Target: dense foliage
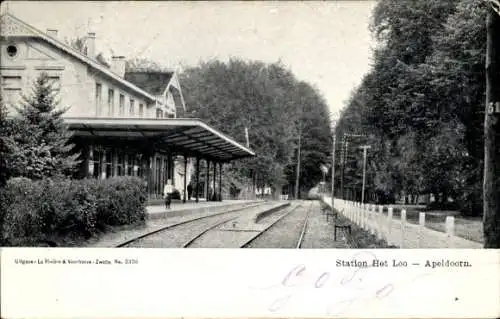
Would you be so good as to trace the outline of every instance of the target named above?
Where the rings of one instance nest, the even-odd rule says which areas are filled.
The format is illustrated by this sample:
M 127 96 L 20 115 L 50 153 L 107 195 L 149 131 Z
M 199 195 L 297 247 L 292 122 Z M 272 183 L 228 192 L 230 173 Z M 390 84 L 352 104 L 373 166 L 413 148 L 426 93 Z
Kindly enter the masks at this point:
M 70 238 L 78 242 L 79 238 L 87 239 L 110 226 L 137 224 L 145 221 L 145 204 L 147 197 L 143 182 L 138 177 L 118 177 L 104 180 L 84 179 L 86 180 L 54 179 L 47 178 L 35 181 L 24 177 L 10 178 L 5 187 L 0 189 L 0 228 L 2 246 L 26 246 L 37 245 L 45 243 L 71 244 L 63 241 Z
M 41 74 L 35 82 L 32 94 L 24 98 L 23 106 L 17 108 L 18 115 L 14 113 L 14 117 L 7 118 L 5 106 L 2 106 L 0 129 L 2 134 L 2 185 L 8 178 L 21 176 L 33 179 L 40 179 L 44 177 L 63 176 L 71 176 L 78 165 L 78 154 L 73 152 L 73 145 L 69 143 L 71 135 L 66 126 L 62 117 L 66 109 L 57 109 L 56 95 L 46 74 Z
M 380 0 L 374 10 L 371 28 L 380 45 L 374 50 L 372 68 L 354 92 L 342 113 L 337 130 L 340 137 L 345 133 L 360 133 L 366 135 L 362 142 L 370 144 L 367 187 L 370 199 L 381 202 L 394 200 L 394 195 L 400 195 L 416 201 L 420 194 L 433 194 L 438 205 L 443 207 L 449 204 L 449 199 L 470 214 L 482 213 L 481 198 L 483 144 L 483 118 L 485 83 L 484 72 L 486 35 L 485 28 L 486 6 L 479 0 L 414 1 Z M 353 163 L 347 162 L 347 169 L 360 165 L 358 160 Z M 351 184 L 359 188 L 360 178 L 355 177 Z
M 293 74 L 279 63 L 267 64 L 260 62 L 233 59 L 228 62 L 214 61 L 202 63 L 196 67 L 186 69 L 180 76 L 189 116 L 199 118 L 239 141 L 245 143 L 245 128 L 248 129 L 250 147 L 257 153 L 256 157 L 235 162 L 226 171 L 226 176 L 231 176 L 237 185 L 245 182 L 247 177 L 252 178 L 258 187 L 271 187 L 274 193 L 280 193 L 283 186 L 293 190 L 295 183 L 298 141 L 298 135 L 301 135 L 301 164 L 300 185 L 303 190 L 307 190 L 321 180 L 320 163 L 328 163 L 331 146 L 331 133 L 328 109 L 325 101 L 315 88 L 308 84 L 297 80 Z
M 32 94 L 24 98 L 21 106 L 9 118 L 6 106 L 0 101 L 0 216 L 0 244 L 9 246 L 38 245 L 44 242 L 57 242 L 66 240 L 73 237 L 87 238 L 104 229 L 108 226 L 133 224 L 144 221 L 146 194 L 142 180 L 128 176 L 100 181 L 96 180 L 70 180 L 77 167 L 79 154 L 74 152 L 73 146 L 70 142 L 71 134 L 64 123 L 62 116 L 66 110 L 57 107 L 57 92 L 54 91 L 46 74 L 42 74 L 35 81 Z

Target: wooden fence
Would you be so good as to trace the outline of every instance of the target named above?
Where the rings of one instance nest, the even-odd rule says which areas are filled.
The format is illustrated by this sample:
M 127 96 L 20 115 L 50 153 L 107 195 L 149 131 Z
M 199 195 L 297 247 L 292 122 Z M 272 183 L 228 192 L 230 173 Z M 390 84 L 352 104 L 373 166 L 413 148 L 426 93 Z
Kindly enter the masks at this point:
M 394 217 L 394 207 L 385 207 L 381 205 L 367 204 L 339 199 L 335 199 L 334 202 L 335 209 L 343 214 L 350 221 L 368 231 L 379 239 L 385 239 L 388 244 L 404 248 L 483 248 L 482 244 L 456 236 L 454 232 L 455 218 L 452 216 L 447 216 L 445 222 L 445 232 L 441 232 L 425 227 L 426 214 L 420 211 L 418 225 L 409 223 L 406 218 L 406 210 L 402 209 L 399 218 Z M 321 200 L 331 208 L 331 197 L 324 197 Z M 383 211 L 387 208 L 387 214 Z

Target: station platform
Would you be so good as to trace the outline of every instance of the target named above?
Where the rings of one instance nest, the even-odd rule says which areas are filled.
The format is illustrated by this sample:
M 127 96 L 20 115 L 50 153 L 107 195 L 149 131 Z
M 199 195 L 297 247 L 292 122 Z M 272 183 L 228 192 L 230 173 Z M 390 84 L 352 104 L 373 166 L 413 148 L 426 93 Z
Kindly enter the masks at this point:
M 194 213 L 209 213 L 214 210 L 224 207 L 235 207 L 244 206 L 250 204 L 264 202 L 259 199 L 257 200 L 235 200 L 213 201 L 200 200 L 197 204 L 194 200 L 184 203 L 181 201 L 173 201 L 170 206 L 170 209 L 167 210 L 164 203 L 149 205 L 146 207 L 147 211 L 147 219 L 154 219 L 172 217 Z

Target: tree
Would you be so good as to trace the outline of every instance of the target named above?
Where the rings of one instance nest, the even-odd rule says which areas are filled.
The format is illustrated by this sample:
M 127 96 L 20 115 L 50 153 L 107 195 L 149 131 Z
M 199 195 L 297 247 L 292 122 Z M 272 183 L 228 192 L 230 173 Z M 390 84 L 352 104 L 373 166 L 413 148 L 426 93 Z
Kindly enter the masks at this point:
M 380 0 L 374 10 L 371 28 L 380 45 L 374 50 L 372 70 L 367 74 L 348 102 L 340 120 L 337 135 L 355 130 L 372 136 L 370 143 L 375 146 L 370 153 L 373 164 L 369 166 L 368 172 L 376 192 L 384 196 L 390 194 L 415 194 L 433 192 L 444 204 L 450 196 L 469 213 L 479 213 L 476 203 L 479 195 L 478 185 L 482 152 L 481 120 L 483 112 L 479 106 L 484 99 L 484 87 L 483 66 L 485 37 L 484 26 L 484 6 L 477 0 L 450 1 L 410 1 Z
M 485 248 L 500 248 L 500 148 L 498 145 L 500 142 L 500 42 L 500 13 L 490 7 L 487 18 L 487 48 L 486 71 L 486 107 L 484 127 L 485 137 L 484 184 L 483 188 L 484 204 L 484 214 L 483 218 L 484 236 L 485 240 L 484 245 Z
M 17 108 L 19 116 L 12 119 L 11 134 L 9 152 L 6 158 L 6 166 L 11 177 L 22 176 L 34 179 L 38 179 L 60 175 L 71 175 L 79 163 L 77 159 L 79 154 L 73 152 L 73 145 L 68 144 L 71 134 L 65 126 L 62 116 L 66 110 L 57 108 L 56 94 L 53 90 L 47 74 L 43 73 L 35 81 L 32 94 L 27 97 L 23 95 L 23 106 Z
M 280 192 L 284 182 L 292 185 L 296 175 L 290 172 L 291 167 L 295 167 L 298 140 L 299 124 L 302 125 L 302 138 L 308 141 L 303 143 L 302 170 L 301 185 L 313 185 L 321 180 L 320 162 L 328 158 L 330 149 L 329 138 L 331 136 L 326 103 L 315 88 L 304 82 L 297 80 L 293 74 L 279 63 L 266 64 L 259 61 L 245 61 L 237 59 L 232 59 L 226 63 L 216 60 L 202 63 L 197 67 L 189 68 L 180 74 L 187 107 L 191 110 L 189 115 L 203 120 L 240 141 L 245 141 L 245 128 L 249 130 L 250 147 L 255 150 L 257 156 L 231 165 L 232 176 L 239 179 L 235 184 L 240 184 L 249 179 L 255 180 L 257 187 L 270 186 L 276 192 Z
M 76 36 L 76 37 L 68 39 L 65 40 L 66 43 L 74 49 L 80 52 L 85 55 L 88 55 L 88 48 L 86 42 L 86 37 L 82 36 Z M 104 56 L 102 52 L 100 52 L 94 57 L 94 56 L 90 57 L 94 59 L 102 65 L 110 69 L 110 65 Z
M 14 142 L 12 138 L 12 132 L 13 124 L 11 119 L 7 117 L 8 113 L 7 107 L 3 101 L 3 94 L 0 94 L 0 188 L 4 186 L 6 182 L 10 177 L 11 173 L 8 166 L 8 157 L 10 159 L 13 148 Z
M 126 71 L 129 72 L 136 72 L 140 71 L 142 72 L 153 71 L 157 72 L 162 71 L 169 71 L 167 68 L 152 60 L 145 58 L 134 58 L 126 61 Z

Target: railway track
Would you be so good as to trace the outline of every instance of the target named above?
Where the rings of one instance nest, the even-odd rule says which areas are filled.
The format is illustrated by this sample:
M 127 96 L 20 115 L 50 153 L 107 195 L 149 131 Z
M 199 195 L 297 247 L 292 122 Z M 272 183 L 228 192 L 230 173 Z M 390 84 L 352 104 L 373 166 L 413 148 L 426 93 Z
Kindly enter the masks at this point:
M 131 246 L 144 239 L 154 235 L 158 235 L 169 230 L 175 231 L 183 225 L 193 224 L 192 232 L 197 228 L 196 232 L 189 237 L 189 233 L 183 233 L 180 237 L 184 237 L 183 243 L 176 239 L 175 247 L 180 247 L 184 248 L 195 247 L 197 243 L 199 247 L 204 247 L 202 237 L 208 234 L 212 236 L 218 236 L 210 231 L 217 231 L 219 227 L 237 219 L 242 216 L 236 213 L 258 207 L 264 207 L 268 202 L 251 205 L 227 211 L 199 217 L 168 225 L 136 237 L 119 244 L 115 247 L 124 247 Z M 233 243 L 238 245 L 234 247 L 247 248 L 249 245 L 262 238 L 263 235 L 270 231 L 281 221 L 288 217 L 298 209 L 307 209 L 305 219 L 304 217 L 300 227 L 300 232 L 293 248 L 300 249 L 306 233 L 308 225 L 308 221 L 312 206 L 312 202 L 307 208 L 301 203 L 290 207 L 282 208 L 266 217 L 274 219 L 262 229 L 254 234 L 248 232 Z M 203 224 L 198 224 L 194 226 L 197 221 L 210 220 L 212 217 L 214 221 L 207 221 L 207 225 Z M 166 238 L 174 235 L 170 234 L 165 234 Z M 276 214 L 281 214 L 277 219 Z M 182 234 L 182 227 L 180 229 Z
M 300 236 L 297 243 L 296 248 L 299 249 L 301 248 L 306 231 L 308 224 L 310 214 L 312 209 L 313 203 L 311 203 L 308 208 L 308 210 L 306 214 L 306 218 L 305 218 Z
M 233 218 L 226 219 L 211 225 L 203 230 L 204 231 L 200 232 L 187 241 L 185 244 L 183 244 L 182 248 L 187 248 L 191 246 L 196 240 L 204 235 L 210 231 L 224 224 L 233 220 L 237 219 L 239 217 L 231 217 Z
M 190 219 L 161 227 L 152 231 L 133 238 L 123 242 L 115 246 L 117 248 L 126 247 L 142 239 L 165 231 L 174 229 L 177 227 L 205 219 L 208 219 L 213 217 L 225 215 L 257 207 L 266 205 L 268 203 L 267 201 L 263 203 L 253 204 L 246 206 L 222 212 Z M 217 227 L 217 225 L 224 223 L 221 222 L 203 232 L 205 233 L 211 229 Z M 195 240 L 203 234 L 199 234 L 199 235 L 192 239 L 191 242 Z M 233 217 L 224 221 L 226 222 L 237 217 Z
M 287 212 L 271 223 L 265 228 L 257 234 L 245 242 L 240 248 L 247 248 L 253 243 L 260 239 L 264 234 L 270 230 L 281 221 L 292 214 L 296 210 L 304 206 L 302 203 L 290 208 L 289 208 Z M 297 249 L 301 249 L 302 245 L 307 229 L 308 221 L 311 210 L 313 204 L 311 202 L 307 208 L 306 217 L 304 218 L 298 240 L 294 246 Z

